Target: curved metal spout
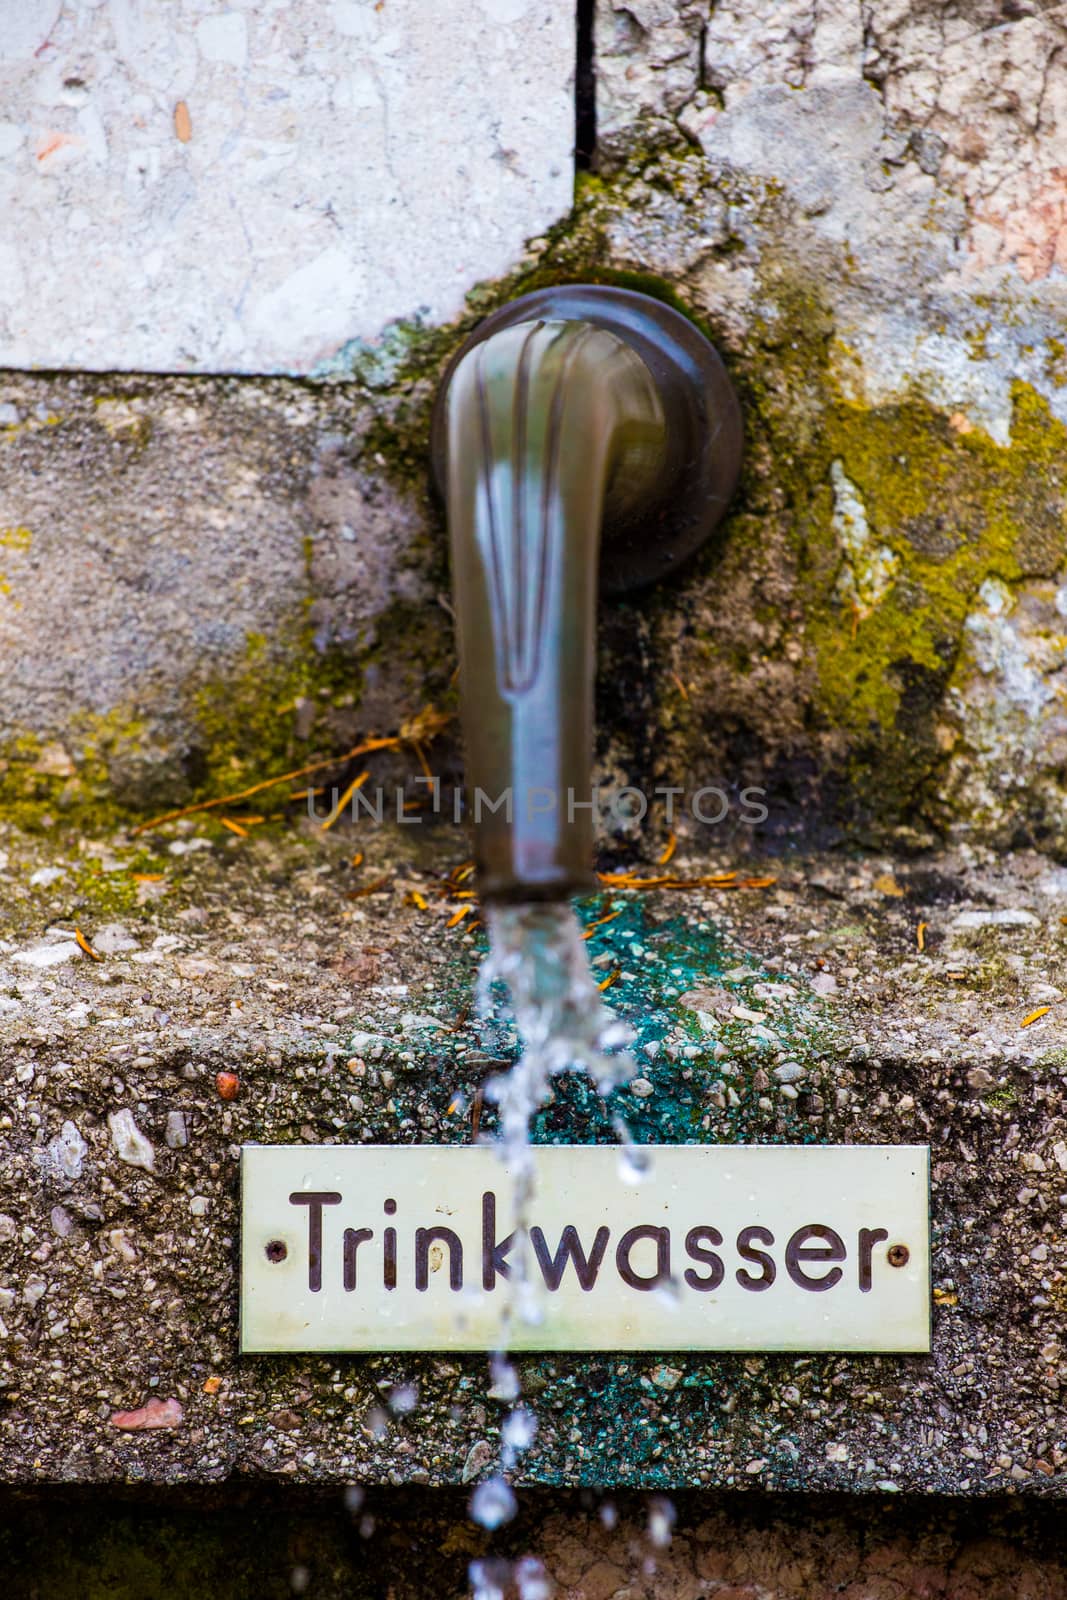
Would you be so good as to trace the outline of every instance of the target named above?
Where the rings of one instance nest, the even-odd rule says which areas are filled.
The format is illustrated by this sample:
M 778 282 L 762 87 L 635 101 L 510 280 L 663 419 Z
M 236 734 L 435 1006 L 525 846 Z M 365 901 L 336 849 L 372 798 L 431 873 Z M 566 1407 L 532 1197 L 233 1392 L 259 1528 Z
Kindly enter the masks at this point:
M 468 342 L 446 376 L 435 424 L 435 448 L 448 506 L 470 810 L 482 899 L 561 899 L 591 888 L 594 821 L 590 785 L 595 665 L 595 618 L 602 523 L 621 546 L 664 536 L 673 493 L 694 455 L 693 397 L 661 371 L 617 318 L 538 316 L 517 320 L 525 304 L 546 299 L 539 294 L 508 308 L 496 327 Z M 717 361 L 703 337 L 668 308 L 646 302 L 676 321 Z M 728 496 L 717 493 L 702 519 L 711 526 Z M 619 296 L 621 291 L 585 289 L 585 296 Z

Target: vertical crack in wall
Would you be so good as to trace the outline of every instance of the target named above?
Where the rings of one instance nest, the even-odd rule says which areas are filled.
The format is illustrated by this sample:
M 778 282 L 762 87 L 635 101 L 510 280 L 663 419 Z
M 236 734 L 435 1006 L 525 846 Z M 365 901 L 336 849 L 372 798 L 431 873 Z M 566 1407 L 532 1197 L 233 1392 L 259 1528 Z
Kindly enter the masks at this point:
M 595 0 L 577 0 L 576 13 L 575 130 L 574 154 L 576 172 L 587 171 L 593 168 L 596 150 L 596 96 L 594 24 Z

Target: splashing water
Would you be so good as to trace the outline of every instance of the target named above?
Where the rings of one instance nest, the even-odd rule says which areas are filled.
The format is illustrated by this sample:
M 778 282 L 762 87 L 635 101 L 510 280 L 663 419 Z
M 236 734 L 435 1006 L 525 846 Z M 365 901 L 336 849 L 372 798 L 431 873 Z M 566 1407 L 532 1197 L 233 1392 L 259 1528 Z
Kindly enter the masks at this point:
M 490 948 L 478 978 L 479 1011 L 484 1019 L 492 1017 L 492 985 L 499 980 L 507 986 L 512 1014 L 522 1043 L 522 1054 L 509 1072 L 490 1081 L 486 1096 L 499 1106 L 502 1154 L 514 1175 L 516 1216 L 522 1222 L 533 1194 L 534 1172 L 530 1141 L 530 1119 L 548 1100 L 553 1076 L 568 1070 L 585 1070 L 604 1096 L 634 1076 L 636 1069 L 630 1056 L 618 1052 L 632 1039 L 631 1031 L 606 1006 L 591 973 L 578 922 L 568 905 L 549 903 L 487 908 Z

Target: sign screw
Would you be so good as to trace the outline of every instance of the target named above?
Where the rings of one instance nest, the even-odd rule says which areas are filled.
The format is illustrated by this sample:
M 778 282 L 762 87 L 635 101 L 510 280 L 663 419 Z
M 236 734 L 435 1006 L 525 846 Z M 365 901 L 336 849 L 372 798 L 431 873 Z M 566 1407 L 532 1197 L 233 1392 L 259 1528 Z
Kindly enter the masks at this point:
M 265 1255 L 270 1263 L 278 1263 L 285 1260 L 288 1254 L 287 1245 L 282 1240 L 272 1240 L 265 1245 Z
M 907 1264 L 910 1258 L 910 1251 L 906 1245 L 897 1243 L 891 1246 L 887 1251 L 887 1259 L 890 1265 L 896 1268 L 902 1268 Z

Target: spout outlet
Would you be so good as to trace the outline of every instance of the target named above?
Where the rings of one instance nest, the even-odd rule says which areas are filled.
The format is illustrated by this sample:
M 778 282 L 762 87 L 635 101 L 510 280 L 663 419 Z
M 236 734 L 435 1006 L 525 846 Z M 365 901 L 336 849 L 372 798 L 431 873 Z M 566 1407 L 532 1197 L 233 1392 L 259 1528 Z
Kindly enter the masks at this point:
M 434 419 L 434 464 L 447 501 L 467 772 L 468 813 L 472 821 L 480 892 L 484 900 L 559 900 L 592 888 L 594 820 L 590 777 L 594 734 L 595 622 L 600 561 L 611 589 L 630 588 L 661 576 L 702 542 L 724 511 L 740 460 L 740 422 L 736 401 L 714 349 L 681 315 L 647 297 L 612 289 L 578 287 L 525 296 L 478 328 L 445 374 Z

